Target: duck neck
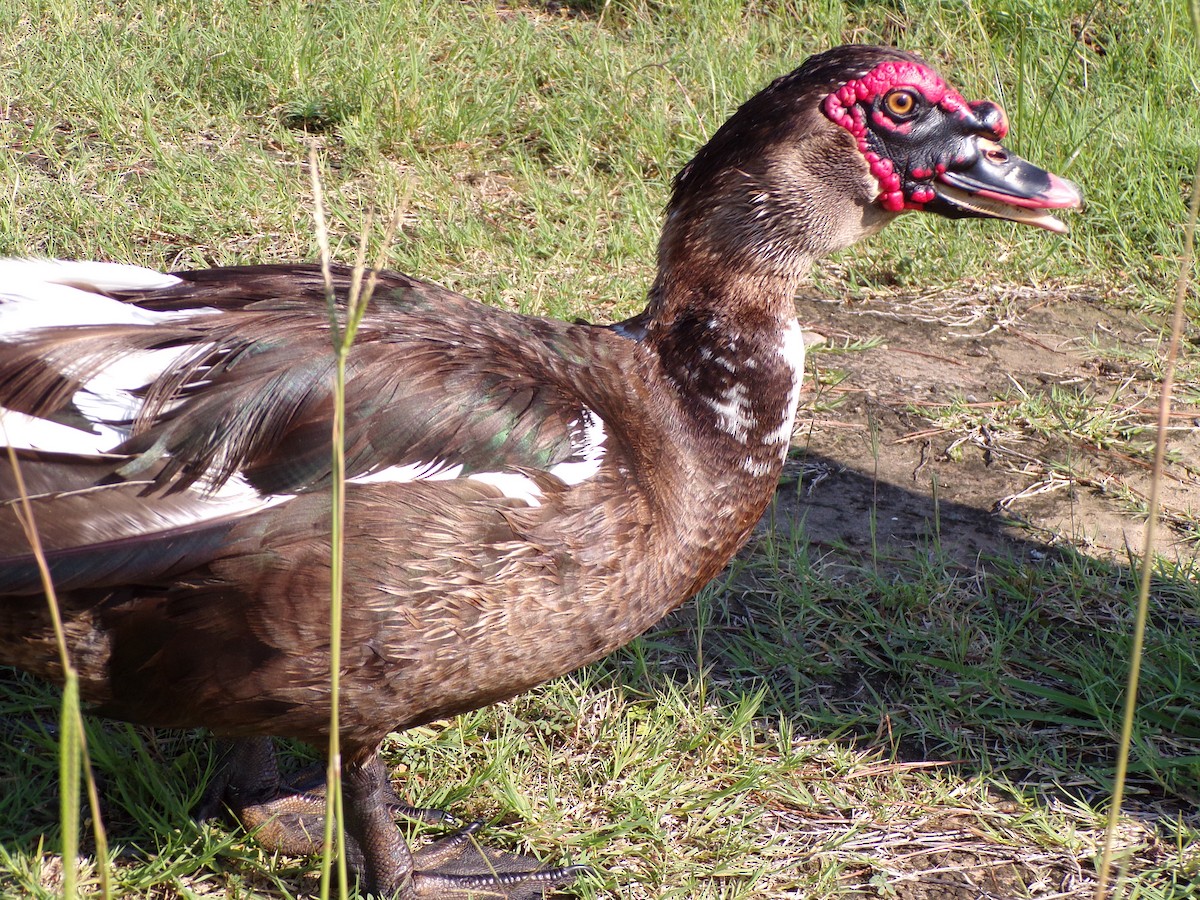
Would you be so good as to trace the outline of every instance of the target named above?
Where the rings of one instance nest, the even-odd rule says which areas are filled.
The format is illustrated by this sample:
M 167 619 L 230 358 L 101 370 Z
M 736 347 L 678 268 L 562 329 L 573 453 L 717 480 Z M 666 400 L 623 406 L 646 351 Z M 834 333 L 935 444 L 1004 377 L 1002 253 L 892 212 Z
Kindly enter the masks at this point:
M 795 318 L 794 297 L 803 272 L 786 274 L 732 273 L 713 266 L 702 278 L 664 266 L 651 291 L 645 343 L 657 353 L 664 375 L 673 383 L 686 417 L 704 439 L 699 442 L 702 457 L 722 472 L 722 481 L 752 479 L 775 480 L 790 443 L 803 367 L 803 339 Z

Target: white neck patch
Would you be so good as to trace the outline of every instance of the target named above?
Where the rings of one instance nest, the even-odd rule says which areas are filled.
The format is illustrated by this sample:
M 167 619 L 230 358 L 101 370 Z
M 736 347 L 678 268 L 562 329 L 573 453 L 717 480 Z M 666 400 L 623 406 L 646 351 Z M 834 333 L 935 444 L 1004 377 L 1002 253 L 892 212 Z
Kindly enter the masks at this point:
M 786 457 L 794 428 L 802 381 L 805 355 L 803 332 L 797 321 L 793 319 L 784 331 L 779 353 L 780 357 L 792 373 L 792 382 L 786 406 L 783 411 L 779 427 L 765 438 L 766 443 L 782 445 L 781 455 Z

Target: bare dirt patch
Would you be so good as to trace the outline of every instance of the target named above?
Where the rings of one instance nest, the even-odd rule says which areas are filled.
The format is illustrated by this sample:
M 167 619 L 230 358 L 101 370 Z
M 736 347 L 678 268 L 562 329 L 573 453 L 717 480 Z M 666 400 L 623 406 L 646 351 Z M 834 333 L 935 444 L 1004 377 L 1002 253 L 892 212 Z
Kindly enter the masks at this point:
M 1158 390 L 1153 370 L 1159 335 L 1141 318 L 1105 305 L 1093 291 L 990 289 L 977 293 L 834 303 L 810 298 L 799 303 L 800 322 L 823 344 L 813 356 L 819 378 L 810 380 L 794 444 L 800 447 L 787 472 L 799 478 L 800 490 L 780 491 L 784 508 L 803 518 L 809 539 L 819 544 L 869 548 L 873 519 L 878 547 L 906 545 L 937 537 L 944 549 L 965 562 L 982 552 L 1037 553 L 1062 542 L 1091 555 L 1112 556 L 1142 549 L 1145 500 L 1150 490 L 1150 464 Z M 1162 490 L 1165 526 L 1158 529 L 1156 551 L 1172 558 L 1196 558 L 1200 502 L 1200 407 L 1176 402 L 1168 446 L 1173 455 Z M 828 351 L 878 340 L 866 350 Z

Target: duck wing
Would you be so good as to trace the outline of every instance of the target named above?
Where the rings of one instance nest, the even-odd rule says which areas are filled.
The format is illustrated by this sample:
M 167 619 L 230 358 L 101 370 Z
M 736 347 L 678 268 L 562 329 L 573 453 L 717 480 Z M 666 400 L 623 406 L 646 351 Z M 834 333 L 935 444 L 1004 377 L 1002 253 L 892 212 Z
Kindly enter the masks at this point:
M 0 423 L 17 454 L 41 537 L 50 552 L 73 557 L 71 584 L 78 586 L 178 569 L 212 551 L 231 521 L 330 485 L 334 361 L 324 284 L 316 266 L 265 266 L 216 269 L 166 276 L 133 267 L 9 260 L 0 264 Z M 395 273 L 383 273 L 347 364 L 345 441 L 348 479 L 361 484 L 471 478 L 516 503 L 535 505 L 545 489 L 586 481 L 621 444 L 610 423 L 637 378 L 628 375 L 641 364 L 636 345 L 603 331 L 526 317 L 474 303 L 451 291 Z M 14 508 L 19 489 L 8 466 L 0 474 L 0 547 L 28 546 Z M 19 551 L 0 563 L 21 574 L 0 589 L 15 592 L 28 580 L 29 554 Z M 165 544 L 189 548 L 153 566 L 146 561 Z M 343 304 L 353 275 L 339 268 L 333 284 Z M 118 564 L 117 548 L 144 561 Z

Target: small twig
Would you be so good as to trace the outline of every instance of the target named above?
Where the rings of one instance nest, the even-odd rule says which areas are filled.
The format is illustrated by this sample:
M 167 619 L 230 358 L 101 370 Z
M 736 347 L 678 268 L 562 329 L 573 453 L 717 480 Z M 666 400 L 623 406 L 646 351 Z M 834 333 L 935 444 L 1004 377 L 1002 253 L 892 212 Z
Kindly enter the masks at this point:
M 1068 479 L 1054 473 L 1050 473 L 1045 477 L 1019 492 L 1002 498 L 995 504 L 995 511 L 1007 511 L 1016 501 L 1030 498 L 1071 486 L 1075 483 L 1072 479 Z

